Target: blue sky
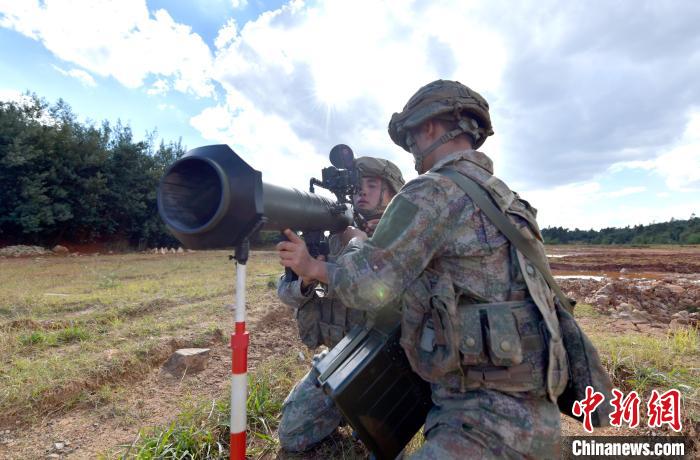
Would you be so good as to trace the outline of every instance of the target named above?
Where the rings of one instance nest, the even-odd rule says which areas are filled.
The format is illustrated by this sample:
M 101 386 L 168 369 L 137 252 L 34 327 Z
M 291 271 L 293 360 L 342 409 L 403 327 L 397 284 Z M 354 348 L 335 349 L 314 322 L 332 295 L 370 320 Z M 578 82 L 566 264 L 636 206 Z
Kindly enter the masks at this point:
M 262 173 L 264 181 L 301 188 L 326 165 L 329 148 L 338 143 L 349 143 L 358 154 L 381 156 L 398 163 L 407 178 L 415 177 L 410 155 L 391 143 L 385 128 L 390 117 L 421 86 L 437 78 L 456 79 L 480 92 L 489 101 L 496 134 L 481 148 L 495 160 L 496 174 L 540 210 L 539 224 L 583 228 L 642 224 L 697 214 L 700 202 L 700 59 L 700 2 L 685 0 L 671 2 L 539 1 L 408 1 L 400 5 L 389 1 L 262 2 L 254 0 L 210 0 L 197 2 L 128 0 L 22 1 L 0 0 L 0 99 L 15 100 L 27 89 L 53 102 L 62 97 L 82 119 L 128 122 L 138 140 L 154 128 L 165 141 L 181 139 L 188 148 L 215 143 L 227 143 Z

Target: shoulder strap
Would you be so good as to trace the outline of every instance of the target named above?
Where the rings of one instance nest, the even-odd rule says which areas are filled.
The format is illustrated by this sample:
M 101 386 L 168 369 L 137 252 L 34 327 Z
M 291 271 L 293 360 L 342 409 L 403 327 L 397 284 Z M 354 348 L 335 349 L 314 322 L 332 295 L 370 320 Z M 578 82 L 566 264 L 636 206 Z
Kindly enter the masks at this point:
M 435 172 L 447 177 L 457 184 L 474 202 L 486 215 L 491 221 L 506 237 L 537 269 L 543 276 L 547 283 L 558 299 L 562 307 L 571 311 L 570 302 L 561 290 L 549 270 L 538 256 L 538 252 L 529 240 L 527 240 L 503 212 L 493 203 L 491 199 L 481 186 L 471 179 L 451 168 L 441 168 Z

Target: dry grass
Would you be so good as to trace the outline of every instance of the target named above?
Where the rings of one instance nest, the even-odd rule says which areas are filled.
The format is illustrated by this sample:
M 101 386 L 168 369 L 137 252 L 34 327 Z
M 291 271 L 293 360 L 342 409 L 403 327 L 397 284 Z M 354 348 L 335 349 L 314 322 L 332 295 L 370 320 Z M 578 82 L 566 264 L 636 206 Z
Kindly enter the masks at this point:
M 700 335 L 697 329 L 689 327 L 670 330 L 664 334 L 652 335 L 630 330 L 623 334 L 609 332 L 600 327 L 594 328 L 588 327 L 587 333 L 600 352 L 601 358 L 611 374 L 614 384 L 623 391 L 635 390 L 646 397 L 654 389 L 664 391 L 674 388 L 680 390 L 683 396 L 683 417 L 695 423 L 700 422 Z M 585 305 L 576 305 L 577 316 L 594 319 L 597 324 L 603 321 L 601 315 Z
M 168 357 L 176 347 L 204 345 L 222 339 L 221 326 L 231 323 L 231 313 L 224 305 L 231 302 L 234 279 L 233 263 L 226 263 L 227 251 L 157 256 L 134 254 L 93 257 L 9 259 L 3 260 L 0 275 L 0 384 L 0 422 L 19 418 L 26 423 L 50 411 L 61 411 L 95 397 L 103 386 L 135 380 Z M 251 260 L 249 271 L 249 296 L 254 299 L 256 293 L 266 290 L 269 279 L 278 269 L 272 253 L 258 253 Z

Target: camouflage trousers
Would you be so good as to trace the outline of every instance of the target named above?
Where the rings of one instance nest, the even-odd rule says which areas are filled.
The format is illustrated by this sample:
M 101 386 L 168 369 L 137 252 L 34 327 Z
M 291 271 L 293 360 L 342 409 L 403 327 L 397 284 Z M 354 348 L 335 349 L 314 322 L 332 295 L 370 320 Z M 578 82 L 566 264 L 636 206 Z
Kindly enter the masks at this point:
M 548 459 L 560 459 L 560 438 L 561 430 L 559 408 L 545 397 L 520 397 L 492 390 L 479 389 L 462 393 L 433 384 L 432 397 L 435 405 L 427 417 L 424 431 L 426 438 L 424 445 L 409 459 L 414 460 L 461 459 L 471 458 L 488 459 L 521 459 L 525 458 Z
M 313 367 L 295 386 L 285 400 L 282 409 L 282 416 L 278 430 L 280 444 L 283 449 L 290 452 L 299 452 L 307 450 L 331 434 L 340 424 L 342 420 L 342 416 L 331 398 L 325 394 L 321 388 L 316 385 L 318 374 Z M 320 360 L 328 352 L 324 352 L 314 357 L 314 361 Z

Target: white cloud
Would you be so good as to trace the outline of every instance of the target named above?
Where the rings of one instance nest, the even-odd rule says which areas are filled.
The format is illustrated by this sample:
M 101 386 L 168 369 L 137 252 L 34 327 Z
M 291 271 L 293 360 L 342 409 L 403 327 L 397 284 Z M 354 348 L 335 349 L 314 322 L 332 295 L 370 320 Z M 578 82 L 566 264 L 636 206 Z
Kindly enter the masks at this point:
M 63 75 L 75 78 L 80 81 L 82 85 L 90 87 L 98 86 L 94 79 L 90 74 L 85 71 L 81 69 L 72 69 L 67 71 L 55 65 L 54 64 L 53 68 Z
M 219 49 L 229 45 L 234 41 L 236 37 L 238 32 L 238 28 L 235 19 L 230 18 L 222 28 L 218 32 L 217 36 L 215 40 L 215 47 Z
M 621 197 L 644 192 L 648 189 L 643 186 L 634 186 L 632 187 L 626 187 L 622 189 L 610 192 L 604 193 L 604 197 L 605 196 L 613 198 Z
M 166 92 L 171 88 L 167 81 L 163 79 L 159 79 L 152 84 L 150 88 L 146 92 L 150 95 L 158 95 L 168 93 Z
M 598 229 L 606 227 L 623 227 L 627 225 L 648 224 L 654 221 L 660 222 L 675 218 L 687 218 L 694 209 L 686 203 L 667 204 L 662 207 L 656 206 L 653 200 L 645 200 L 646 204 L 638 204 L 627 199 L 616 200 L 630 195 L 647 192 L 646 187 L 641 186 L 629 187 L 606 193 L 599 181 L 590 181 L 553 187 L 546 189 L 524 191 L 521 196 L 538 208 L 538 222 L 542 228 L 552 226 L 561 226 L 569 228 L 590 229 Z
M 621 162 L 612 166 L 611 171 L 620 171 L 626 169 L 640 169 L 654 172 L 662 176 L 670 190 L 683 192 L 690 191 L 700 191 L 700 111 L 693 111 L 689 113 L 684 131 L 680 139 L 668 147 L 659 149 L 658 156 L 652 160 Z
M 700 111 L 696 111 L 691 113 L 683 135 L 677 146 L 673 148 L 669 151 L 660 155 L 655 162 L 656 167 L 659 173 L 665 177 L 667 185 L 671 190 L 684 191 L 700 191 Z
M 480 92 L 490 101 L 496 133 L 483 148 L 494 159 L 497 174 L 516 179 L 528 191 L 524 196 L 540 208 L 544 224 L 601 228 L 611 222 L 623 225 L 626 218 L 641 223 L 654 212 L 629 206 L 627 197 L 647 193 L 647 186 L 634 185 L 615 190 L 608 185 L 611 164 L 619 170 L 619 160 L 636 162 L 637 166 L 662 171 L 647 147 L 635 140 L 606 158 L 595 143 L 604 138 L 604 153 L 618 140 L 594 126 L 610 107 L 588 104 L 577 79 L 552 80 L 557 73 L 545 68 L 525 81 L 519 81 L 523 53 L 551 67 L 575 71 L 578 65 L 571 65 L 578 48 L 586 55 L 595 57 L 600 52 L 575 43 L 578 32 L 569 29 L 581 12 L 579 6 L 556 7 L 554 16 L 545 15 L 533 4 L 461 2 L 458 9 L 452 2 L 412 2 L 399 10 L 389 2 L 291 2 L 278 10 L 266 13 L 241 28 L 231 22 L 217 36 L 213 75 L 228 93 L 225 101 L 204 111 L 191 122 L 207 139 L 231 144 L 244 158 L 262 170 L 266 181 L 299 186 L 324 165 L 326 152 L 336 143 L 348 143 L 358 155 L 377 155 L 396 161 L 407 178 L 415 177 L 410 156 L 392 144 L 385 131 L 389 119 L 421 85 L 438 78 L 459 79 Z M 557 152 L 571 127 L 557 125 L 564 120 L 582 128 L 589 144 L 567 145 Z M 555 107 L 556 117 L 543 124 L 542 108 Z M 552 173 L 557 180 L 542 179 Z M 485 21 L 498 15 L 500 21 Z M 550 102 L 555 94 L 562 100 Z M 605 83 L 611 92 L 615 85 Z
M 279 185 L 307 189 L 309 178 L 313 175 L 319 175 L 323 159 L 310 142 L 302 140 L 292 132 L 290 126 L 284 119 L 265 114 L 251 106 L 246 106 L 246 117 L 239 117 L 226 107 L 219 105 L 205 110 L 191 120 L 192 126 L 199 130 L 205 138 L 214 142 L 228 144 L 247 162 L 253 167 L 264 172 L 263 177 L 264 182 Z
M 231 4 L 234 9 L 242 9 L 246 7 L 248 3 L 247 0 L 231 0 Z
M 543 227 L 561 225 L 561 222 L 566 222 L 566 226 L 571 227 L 588 228 L 598 223 L 590 223 L 590 216 L 582 214 L 581 210 L 591 202 L 592 197 L 598 197 L 602 188 L 600 183 L 593 181 L 570 184 L 535 190 L 526 190 L 520 195 L 538 209 L 538 222 Z
M 211 65 L 211 52 L 200 36 L 192 32 L 189 26 L 176 23 L 165 10 L 156 10 L 151 17 L 144 0 L 126 0 L 117 2 L 106 0 L 79 0 L 68 2 L 49 0 L 43 2 L 35 1 L 3 2 L 0 6 L 0 26 L 10 28 L 41 42 L 57 57 L 103 77 L 111 76 L 130 89 L 140 87 L 149 74 L 172 79 L 172 86 L 179 91 L 192 93 L 198 96 L 209 96 L 213 94 L 213 87 L 208 75 Z
M 265 13 L 240 28 L 231 20 L 221 29 L 217 38 L 212 77 L 221 83 L 227 94 L 226 101 L 204 111 L 192 119 L 192 124 L 205 138 L 237 145 L 246 158 L 265 158 L 263 171 L 266 177 L 275 175 L 279 164 L 289 155 L 301 155 L 304 160 L 292 161 L 284 176 L 306 183 L 310 172 L 317 173 L 327 160 L 327 153 L 336 143 L 347 143 L 360 155 L 382 156 L 398 163 L 407 177 L 414 176 L 411 156 L 392 144 L 386 132 L 388 120 L 394 111 L 399 111 L 413 92 L 426 83 L 438 78 L 461 78 L 483 93 L 497 92 L 506 57 L 502 40 L 469 16 L 472 6 L 465 4 L 445 16 L 446 6 L 412 2 L 397 9 L 395 3 L 366 1 L 355 2 L 311 2 L 292 1 L 278 10 Z M 481 43 L 477 47 L 459 45 L 468 41 Z M 306 158 L 315 159 L 312 164 L 306 163 Z

